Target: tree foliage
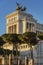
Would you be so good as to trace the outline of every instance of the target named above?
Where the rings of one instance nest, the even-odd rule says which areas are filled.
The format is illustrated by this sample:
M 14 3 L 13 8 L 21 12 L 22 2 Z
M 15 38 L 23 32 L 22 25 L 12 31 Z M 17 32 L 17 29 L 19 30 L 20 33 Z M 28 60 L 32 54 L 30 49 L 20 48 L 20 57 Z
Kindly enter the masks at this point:
M 14 48 L 16 49 L 16 55 L 18 55 L 18 47 L 17 49 L 18 45 L 17 47 L 18 43 L 21 43 L 21 39 L 20 41 L 19 36 L 21 34 L 5 34 L 3 35 L 2 36 L 3 40 L 7 43 L 12 43 L 13 44 L 13 48 L 12 53 L 13 54 L 15 55 Z M 6 51 L 7 53 L 8 54 L 9 50 Z M 7 51 L 8 51 L 8 52 L 7 52 Z
M 40 40 L 43 40 L 43 33 L 41 33 L 37 35 Z
M 3 40 L 6 42 L 18 43 L 22 41 L 20 39 L 19 41 L 18 35 L 20 34 L 6 34 L 2 35 Z
M 5 42 L 1 36 L 0 39 L 0 46 L 2 46 Z
M 35 45 L 38 43 L 37 37 L 35 36 L 37 36 L 36 33 L 32 32 L 25 32 L 23 35 L 23 37 L 24 41 L 28 43 L 28 44 Z
M 2 48 L 0 48 L 0 55 L 3 55 L 4 53 L 4 49 Z

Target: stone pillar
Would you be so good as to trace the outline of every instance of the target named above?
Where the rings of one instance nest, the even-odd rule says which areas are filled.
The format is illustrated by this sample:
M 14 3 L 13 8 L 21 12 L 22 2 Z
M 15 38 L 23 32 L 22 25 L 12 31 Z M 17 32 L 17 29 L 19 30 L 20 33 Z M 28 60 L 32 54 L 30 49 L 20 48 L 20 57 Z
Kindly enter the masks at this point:
M 28 64 L 29 60 L 28 62 L 28 57 L 25 57 L 25 65 L 29 65 Z
M 27 57 L 25 57 L 25 65 L 26 65 L 26 61 Z
M 32 23 L 31 26 L 31 33 L 33 31 L 32 28 Z
M 20 56 L 18 59 L 18 65 L 20 65 Z
M 4 65 L 4 57 L 2 57 L 2 65 Z
M 9 65 L 11 65 L 11 54 L 9 54 Z
M 20 56 L 18 60 L 18 65 L 21 65 L 22 62 Z
M 23 33 L 27 31 L 26 26 L 26 20 L 24 20 L 23 23 Z
M 17 35 L 19 32 L 19 22 L 17 22 Z
M 31 32 L 34 32 L 34 25 L 35 24 L 31 23 Z

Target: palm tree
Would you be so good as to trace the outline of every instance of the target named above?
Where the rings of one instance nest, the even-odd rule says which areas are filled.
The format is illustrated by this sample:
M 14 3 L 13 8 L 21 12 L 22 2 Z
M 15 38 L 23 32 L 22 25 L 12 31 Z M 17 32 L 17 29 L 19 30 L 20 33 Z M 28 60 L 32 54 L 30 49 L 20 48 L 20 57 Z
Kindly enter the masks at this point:
M 3 37 L 1 38 L 3 38 L 5 42 L 12 43 L 13 45 L 12 56 L 14 51 L 14 46 L 16 49 L 16 56 L 18 56 L 17 52 L 18 52 L 17 46 L 18 48 L 18 43 L 21 43 L 21 39 L 20 41 L 18 37 L 20 35 L 18 34 L 5 34 L 1 36 Z M 13 63 L 11 64 L 13 65 Z
M 38 42 L 37 38 L 36 35 L 37 37 L 36 33 L 32 32 L 25 32 L 20 39 L 22 39 L 23 42 L 23 39 L 25 43 L 26 42 L 30 47 L 30 52 L 31 50 L 30 56 L 32 57 L 30 57 L 32 60 L 32 64 L 34 64 L 33 57 L 33 55 L 32 48 L 33 50 L 32 46 L 36 45 Z

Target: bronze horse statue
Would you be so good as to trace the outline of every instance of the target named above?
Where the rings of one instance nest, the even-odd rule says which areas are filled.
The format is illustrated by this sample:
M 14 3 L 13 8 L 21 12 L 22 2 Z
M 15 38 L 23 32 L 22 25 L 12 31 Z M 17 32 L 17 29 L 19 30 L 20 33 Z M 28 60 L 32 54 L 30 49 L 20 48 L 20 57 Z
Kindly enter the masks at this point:
M 20 4 L 16 2 L 17 5 L 16 10 L 18 10 L 25 11 L 26 9 L 27 8 L 20 5 Z

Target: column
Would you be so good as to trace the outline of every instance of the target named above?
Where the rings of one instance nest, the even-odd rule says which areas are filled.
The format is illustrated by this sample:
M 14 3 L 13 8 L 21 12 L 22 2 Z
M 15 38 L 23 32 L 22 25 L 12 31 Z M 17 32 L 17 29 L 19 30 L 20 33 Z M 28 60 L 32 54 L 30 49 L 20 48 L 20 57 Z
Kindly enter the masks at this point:
M 20 57 L 18 57 L 18 65 L 20 65 Z
M 11 54 L 9 54 L 9 65 L 11 65 Z
M 29 60 L 28 62 L 28 57 L 25 57 L 25 65 L 29 65 L 28 64 Z
M 2 65 L 4 65 L 4 57 L 2 57 Z
M 26 61 L 27 57 L 25 57 L 25 65 L 27 65 Z

